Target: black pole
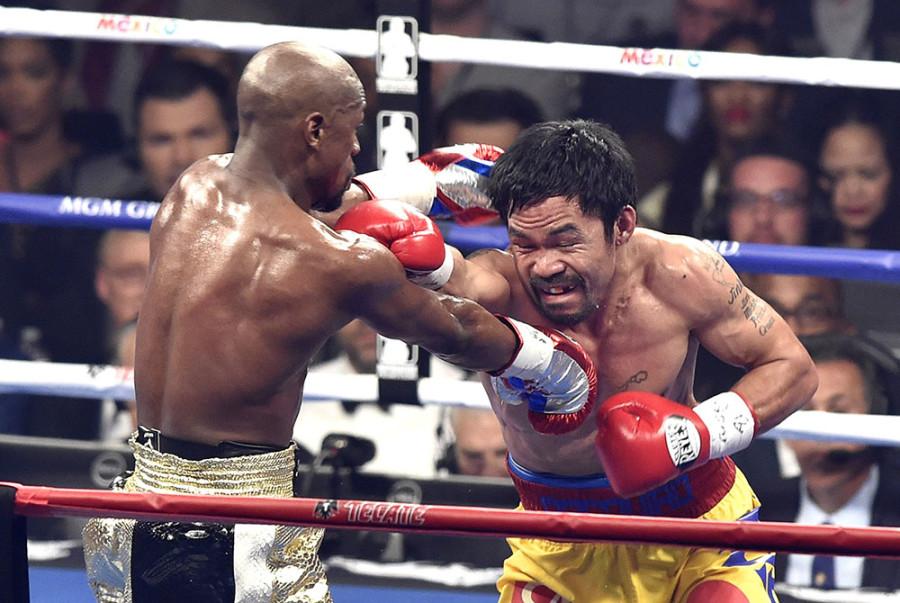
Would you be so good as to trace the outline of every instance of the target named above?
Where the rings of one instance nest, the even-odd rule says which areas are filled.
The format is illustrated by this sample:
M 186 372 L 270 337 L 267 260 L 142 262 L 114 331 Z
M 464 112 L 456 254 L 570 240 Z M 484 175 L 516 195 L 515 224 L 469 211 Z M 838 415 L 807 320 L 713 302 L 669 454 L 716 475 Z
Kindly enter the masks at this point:
M 28 576 L 26 525 L 26 517 L 15 515 L 15 508 L 16 488 L 9 486 L 0 486 L 0 601 L 12 603 L 28 603 L 30 599 Z
M 377 135 L 378 168 L 392 167 L 389 162 L 404 163 L 431 149 L 432 136 L 429 63 L 418 60 L 418 35 L 430 31 L 430 0 L 377 0 L 376 4 L 378 15 L 375 26 L 379 37 L 379 46 L 376 58 L 376 88 L 378 92 Z M 420 404 L 417 392 L 418 378 L 429 376 L 429 353 L 425 350 L 410 345 L 406 358 L 391 362 L 379 355 L 378 372 L 379 380 L 379 402 L 386 403 Z M 380 340 L 379 350 L 385 349 Z

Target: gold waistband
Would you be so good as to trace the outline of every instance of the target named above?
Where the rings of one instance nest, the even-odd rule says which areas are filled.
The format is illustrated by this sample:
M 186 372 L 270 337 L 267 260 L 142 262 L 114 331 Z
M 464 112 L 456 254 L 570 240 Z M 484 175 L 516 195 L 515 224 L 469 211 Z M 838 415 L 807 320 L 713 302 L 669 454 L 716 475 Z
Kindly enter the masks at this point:
M 175 455 L 159 452 L 137 441 L 133 436 L 129 441 L 135 460 L 135 471 L 125 484 L 125 491 L 146 492 L 251 496 L 292 497 L 295 462 L 295 445 L 276 452 L 227 458 L 214 458 L 196 461 L 183 459 Z

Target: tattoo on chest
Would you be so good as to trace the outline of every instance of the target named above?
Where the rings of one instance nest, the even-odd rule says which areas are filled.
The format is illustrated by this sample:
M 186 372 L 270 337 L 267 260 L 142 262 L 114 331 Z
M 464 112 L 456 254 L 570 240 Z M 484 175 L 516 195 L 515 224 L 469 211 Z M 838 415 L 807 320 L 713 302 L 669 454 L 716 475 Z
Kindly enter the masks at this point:
M 648 377 L 649 373 L 645 370 L 641 370 L 628 378 L 625 383 L 617 387 L 615 391 L 618 392 L 626 390 L 630 385 L 635 384 L 639 384 L 645 381 Z

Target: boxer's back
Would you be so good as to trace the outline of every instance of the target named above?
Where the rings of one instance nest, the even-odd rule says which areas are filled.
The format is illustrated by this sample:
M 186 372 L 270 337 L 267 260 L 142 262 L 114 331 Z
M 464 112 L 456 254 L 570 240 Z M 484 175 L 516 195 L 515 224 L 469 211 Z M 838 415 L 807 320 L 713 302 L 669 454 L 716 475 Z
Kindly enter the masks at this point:
M 289 440 L 299 407 L 299 398 L 309 359 L 324 340 L 348 319 L 336 308 L 341 285 L 339 252 L 329 239 L 332 235 L 281 192 L 256 189 L 224 169 L 228 156 L 198 163 L 185 173 L 165 199 L 151 231 L 151 273 L 138 327 L 135 375 L 139 422 L 174 437 L 214 443 L 224 439 L 284 446 Z

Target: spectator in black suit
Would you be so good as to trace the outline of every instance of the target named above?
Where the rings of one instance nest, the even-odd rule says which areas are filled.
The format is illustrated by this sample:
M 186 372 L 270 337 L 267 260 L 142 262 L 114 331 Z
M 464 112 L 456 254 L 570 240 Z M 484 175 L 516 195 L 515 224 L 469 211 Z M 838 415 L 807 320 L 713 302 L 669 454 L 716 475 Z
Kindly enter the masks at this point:
M 799 523 L 828 523 L 851 526 L 900 526 L 900 473 L 894 456 L 878 448 L 846 443 L 801 441 L 789 441 L 801 468 L 801 477 L 785 480 L 769 479 L 755 485 L 763 502 L 760 518 L 769 521 L 795 521 Z M 885 414 L 888 402 L 881 358 L 874 354 L 866 341 L 846 334 L 826 334 L 802 338 L 819 372 L 819 389 L 805 410 L 853 413 Z M 900 590 L 900 561 L 851 557 L 830 557 L 817 560 L 808 555 L 780 555 L 776 560 L 776 576 L 788 584 L 821 588 Z

